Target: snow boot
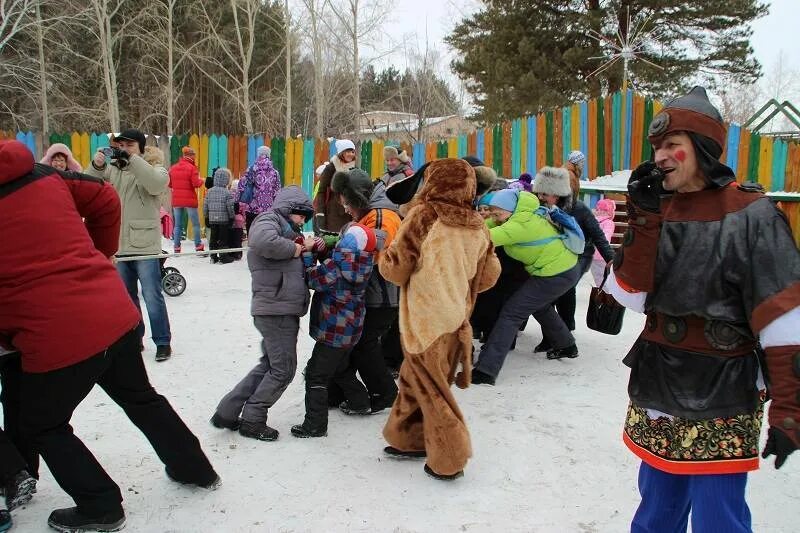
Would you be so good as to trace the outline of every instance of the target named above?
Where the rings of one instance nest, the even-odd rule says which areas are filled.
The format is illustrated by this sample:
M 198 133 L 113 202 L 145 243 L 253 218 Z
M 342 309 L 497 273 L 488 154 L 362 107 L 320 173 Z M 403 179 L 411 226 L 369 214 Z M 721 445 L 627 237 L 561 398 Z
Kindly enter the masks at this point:
M 274 441 L 278 439 L 279 433 L 276 429 L 269 427 L 266 423 L 262 424 L 254 423 L 242 420 L 238 431 L 241 436 L 255 439 L 263 441 Z
M 555 360 L 565 358 L 577 358 L 579 354 L 577 348 L 575 344 L 560 349 L 556 348 L 551 349 L 547 353 L 547 359 L 551 360 Z
M 211 417 L 210 422 L 213 426 L 219 429 L 227 429 L 233 431 L 238 431 L 240 427 L 241 423 L 240 419 L 233 421 L 223 418 L 222 416 L 215 412 L 213 416 Z
M 552 347 L 548 339 L 547 338 L 543 338 L 541 342 L 534 348 L 534 353 L 548 352 Z
M 471 384 L 482 384 L 495 385 L 496 377 L 490 375 L 484 372 L 474 368 L 473 367 L 472 374 Z
M 428 457 L 425 450 L 419 451 L 403 451 L 396 448 L 392 446 L 386 446 L 383 451 L 387 456 L 398 459 L 416 459 Z
M 209 482 L 203 482 L 187 481 L 179 479 L 169 467 L 165 467 L 165 472 L 167 476 L 171 481 L 185 485 L 193 485 L 206 490 L 211 491 L 215 490 L 220 487 L 222 483 L 221 479 L 218 475 L 214 474 L 214 478 Z
M 78 511 L 77 506 L 72 508 L 58 509 L 52 512 L 48 520 L 48 525 L 55 530 L 66 533 L 74 533 L 95 531 L 98 532 L 113 532 L 121 530 L 125 525 L 125 515 L 122 509 L 115 512 L 111 512 L 101 516 L 91 517 L 83 514 Z
M 352 408 L 348 400 L 344 400 L 339 406 L 339 408 L 345 415 L 368 415 L 372 413 L 371 407 L 356 408 Z
M 294 425 L 291 429 L 291 434 L 298 438 L 304 438 L 327 437 L 327 430 L 322 428 L 314 428 L 310 426 L 306 426 L 304 422 L 303 424 Z
M 386 409 L 391 409 L 397 396 L 397 391 L 394 389 L 393 394 L 389 395 L 373 394 L 370 399 L 371 405 L 371 413 L 375 414 L 382 411 Z
M 11 478 L 4 487 L 5 503 L 9 511 L 13 510 L 27 503 L 32 499 L 33 495 L 37 491 L 36 486 L 37 480 L 30 475 L 26 470 L 22 470 Z
M 169 345 L 158 345 L 156 350 L 155 361 L 160 362 L 166 361 L 171 357 L 172 353 L 171 346 Z
M 179 254 L 181 253 L 181 246 L 175 246 L 174 249 L 174 253 Z
M 456 479 L 460 478 L 464 476 L 463 470 L 450 475 L 441 474 L 437 473 L 430 468 L 426 463 L 424 469 L 425 473 L 431 477 L 438 480 L 445 481 L 452 481 Z
M 0 532 L 3 532 L 9 530 L 13 524 L 11 516 L 9 510 L 2 508 L 4 509 L 0 509 Z

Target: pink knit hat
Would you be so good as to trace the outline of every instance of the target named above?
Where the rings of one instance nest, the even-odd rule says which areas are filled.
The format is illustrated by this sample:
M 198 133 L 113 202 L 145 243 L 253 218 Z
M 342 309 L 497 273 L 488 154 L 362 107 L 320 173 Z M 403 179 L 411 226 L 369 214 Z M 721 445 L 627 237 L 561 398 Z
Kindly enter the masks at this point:
M 603 198 L 596 203 L 595 210 L 599 212 L 603 212 L 613 217 L 616 209 L 616 205 L 614 201 L 607 198 Z

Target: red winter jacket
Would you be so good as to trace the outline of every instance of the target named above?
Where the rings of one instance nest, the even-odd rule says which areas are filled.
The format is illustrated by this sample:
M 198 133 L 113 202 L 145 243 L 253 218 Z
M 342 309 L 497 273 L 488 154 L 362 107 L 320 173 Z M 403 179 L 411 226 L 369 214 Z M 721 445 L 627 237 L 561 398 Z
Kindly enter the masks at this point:
M 203 182 L 199 176 L 199 171 L 197 167 L 191 159 L 182 156 L 179 161 L 169 169 L 169 175 L 170 179 L 169 186 L 172 191 L 172 207 L 189 207 L 198 208 L 198 203 L 196 189 L 202 186 Z
M 34 164 L 33 154 L 21 142 L 0 140 L 0 258 L 0 345 L 21 352 L 23 371 L 34 373 L 46 372 L 74 365 L 104 350 L 139 323 L 140 317 L 110 259 L 118 248 L 121 214 L 120 201 L 112 186 L 100 179 L 77 173 L 56 173 L 53 168 Z

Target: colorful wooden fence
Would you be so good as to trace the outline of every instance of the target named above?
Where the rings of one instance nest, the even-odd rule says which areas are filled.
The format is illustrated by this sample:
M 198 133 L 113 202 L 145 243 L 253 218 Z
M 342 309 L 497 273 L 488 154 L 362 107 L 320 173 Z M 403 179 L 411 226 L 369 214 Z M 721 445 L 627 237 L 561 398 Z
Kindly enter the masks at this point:
M 523 172 L 533 173 L 544 165 L 562 165 L 571 150 L 581 150 L 587 157 L 587 173 L 590 179 L 617 170 L 632 168 L 649 157 L 651 148 L 646 138 L 647 127 L 652 118 L 662 107 L 660 103 L 626 91 L 532 116 L 523 117 L 445 140 L 414 144 L 392 143 L 403 147 L 411 157 L 415 168 L 436 158 L 475 155 L 505 177 L 516 177 Z M 314 169 L 334 153 L 334 140 L 270 137 L 266 135 L 234 136 L 211 134 L 185 134 L 168 137 L 148 136 L 148 142 L 161 148 L 170 164 L 178 160 L 182 146 L 188 145 L 194 148 L 201 174 L 207 177 L 216 166 L 228 166 L 237 177 L 255 160 L 257 148 L 263 144 L 271 147 L 273 161 L 285 184 L 299 185 L 310 193 L 313 189 Z M 759 181 L 767 191 L 800 192 L 800 144 L 758 135 L 731 123 L 722 159 L 735 171 L 739 181 Z M 15 138 L 25 143 L 40 158 L 43 147 L 58 141 L 70 146 L 77 160 L 86 167 L 97 148 L 108 144 L 108 135 L 103 133 L 74 132 L 66 134 L 52 134 L 46 139 L 32 132 L 0 132 L 0 138 Z M 383 156 L 384 140 L 360 142 L 360 166 L 374 178 L 385 172 Z M 800 223 L 800 199 L 787 209 L 796 229 Z M 784 201 L 788 204 L 795 199 L 790 196 Z

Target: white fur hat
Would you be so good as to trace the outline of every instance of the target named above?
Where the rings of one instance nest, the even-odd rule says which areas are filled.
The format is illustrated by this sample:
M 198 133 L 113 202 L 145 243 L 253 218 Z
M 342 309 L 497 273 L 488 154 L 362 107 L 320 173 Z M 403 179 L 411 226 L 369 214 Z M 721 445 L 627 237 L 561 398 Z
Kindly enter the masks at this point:
M 335 146 L 337 155 L 338 155 L 347 150 L 355 150 L 355 145 L 352 140 L 346 139 L 340 139 L 335 142 Z
M 542 167 L 537 173 L 532 185 L 532 193 L 538 193 L 549 194 L 561 197 L 572 196 L 572 191 L 570 185 L 570 177 L 568 172 L 565 168 L 546 167 Z

